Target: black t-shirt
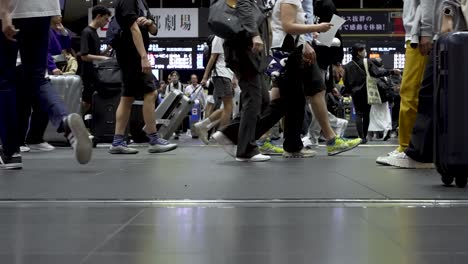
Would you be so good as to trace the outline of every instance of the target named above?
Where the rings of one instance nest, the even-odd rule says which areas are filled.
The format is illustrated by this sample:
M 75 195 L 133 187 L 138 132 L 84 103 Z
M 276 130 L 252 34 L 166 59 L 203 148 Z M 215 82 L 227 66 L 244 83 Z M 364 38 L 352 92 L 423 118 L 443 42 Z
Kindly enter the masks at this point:
M 81 37 L 81 41 L 80 52 L 82 56 L 89 55 L 100 55 L 100 39 L 95 28 L 88 26 L 82 31 Z M 82 67 L 82 74 L 84 78 L 88 78 L 93 76 L 94 70 L 92 62 L 84 62 L 83 60 Z
M 131 28 L 138 18 L 147 16 L 147 11 L 141 9 L 142 2 L 139 3 L 139 0 L 117 0 L 115 7 L 115 13 L 116 19 L 122 31 L 122 36 L 121 40 L 123 45 L 121 46 L 123 47 L 132 49 L 133 53 L 136 51 L 136 48 L 133 41 L 133 37 L 131 32 Z M 148 50 L 150 40 L 149 35 L 148 29 L 144 26 L 139 26 L 144 43 L 145 49 Z M 144 9 L 148 9 L 145 6 Z

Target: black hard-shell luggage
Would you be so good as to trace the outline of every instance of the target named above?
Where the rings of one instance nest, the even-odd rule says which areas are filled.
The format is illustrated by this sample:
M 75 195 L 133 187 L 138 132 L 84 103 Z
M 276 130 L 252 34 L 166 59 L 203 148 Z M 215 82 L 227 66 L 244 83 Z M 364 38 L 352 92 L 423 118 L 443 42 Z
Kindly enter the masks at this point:
M 435 111 L 434 115 L 435 121 L 435 143 L 434 160 L 438 171 L 442 176 L 443 183 L 450 186 L 455 178 L 456 185 L 463 188 L 467 185 L 468 169 L 468 69 L 468 32 L 455 32 L 440 37 L 437 42 L 435 58 L 435 97 L 434 95 Z
M 106 97 L 101 96 L 98 92 L 93 93 L 92 108 L 92 120 L 91 131 L 94 137 L 93 142 L 95 146 L 99 143 L 112 143 L 115 131 L 116 116 L 116 112 L 120 101 L 120 94 L 110 97 L 104 96 Z

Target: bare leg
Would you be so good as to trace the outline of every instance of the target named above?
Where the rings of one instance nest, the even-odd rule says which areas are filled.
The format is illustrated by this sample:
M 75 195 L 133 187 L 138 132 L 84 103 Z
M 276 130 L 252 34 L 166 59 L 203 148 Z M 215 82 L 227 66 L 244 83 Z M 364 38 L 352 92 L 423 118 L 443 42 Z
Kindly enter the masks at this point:
M 325 100 L 325 91 L 323 91 L 309 98 L 310 104 L 311 104 L 314 115 L 317 119 L 322 129 L 322 131 L 324 135 L 327 140 L 330 140 L 336 137 L 335 133 L 331 127 L 329 122 L 327 106 Z
M 155 109 L 155 101 L 156 97 L 155 93 L 149 93 L 144 96 L 144 101 L 142 110 L 145 123 L 145 132 L 148 134 L 152 134 L 156 132 L 156 122 L 154 113 Z
M 126 127 L 127 127 L 131 112 L 131 107 L 134 101 L 134 97 L 121 97 L 119 105 L 116 114 L 116 122 L 115 135 L 124 135 L 125 133 Z

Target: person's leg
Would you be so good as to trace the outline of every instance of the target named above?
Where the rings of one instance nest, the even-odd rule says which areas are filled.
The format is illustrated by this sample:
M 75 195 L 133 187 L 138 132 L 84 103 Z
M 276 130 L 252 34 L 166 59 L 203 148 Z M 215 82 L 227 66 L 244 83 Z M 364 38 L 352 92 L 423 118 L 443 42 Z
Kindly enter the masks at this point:
M 5 37 L 3 33 L 0 33 L 0 138 L 3 145 L 3 153 L 0 152 L 0 168 L 21 168 L 22 166 L 21 160 L 18 160 L 12 164 L 12 159 L 14 154 L 19 152 L 20 140 L 18 137 L 18 127 L 16 89 L 16 82 L 15 67 L 18 49 L 17 46 L 17 42 L 8 41 Z
M 32 106 L 33 111 L 32 112 L 30 119 L 30 124 L 26 139 L 26 144 L 31 145 L 37 145 L 45 142 L 43 138 L 44 134 L 49 122 L 48 115 L 48 114 L 42 111 L 37 103 L 33 103 Z
M 54 126 L 63 130 L 62 123 L 63 119 L 69 115 L 66 109 L 62 99 L 49 81 L 45 79 L 46 63 L 49 42 L 48 35 L 49 37 L 50 18 L 45 17 L 43 18 L 22 19 L 21 22 L 22 27 L 20 29 L 21 33 L 21 41 L 18 41 L 25 74 L 29 78 L 29 82 L 32 86 L 33 92 L 39 103 L 40 109 L 48 114 L 50 120 Z
M 418 96 L 428 59 L 428 56 L 422 56 L 420 53 L 418 48 L 413 48 L 407 43 L 405 59 L 406 57 L 403 77 L 401 85 L 400 95 L 401 99 L 399 117 L 399 152 L 403 152 L 408 148 L 411 138 L 412 131 L 415 124 L 416 117 L 418 112 Z
M 368 134 L 368 131 L 370 123 L 370 104 L 369 107 L 364 110 L 362 114 L 362 121 L 363 119 L 362 125 L 362 129 L 364 138 L 366 138 Z
M 364 117 L 364 113 L 361 111 L 356 109 L 356 127 L 359 137 L 363 140 L 364 144 L 367 140 L 367 134 L 364 134 L 364 130 L 363 128 L 364 126 L 363 121 Z
M 156 122 L 154 114 L 155 108 L 155 101 L 156 97 L 155 93 L 152 91 L 145 94 L 144 97 L 143 108 L 142 108 L 145 125 L 145 131 L 149 140 L 149 144 L 148 153 L 161 153 L 173 150 L 173 149 L 177 148 L 177 144 L 171 144 L 167 141 L 159 137 L 157 133 L 156 126 Z
M 29 127 L 31 112 L 31 104 L 32 100 L 31 95 L 31 89 L 30 85 L 27 85 L 25 81 L 24 71 L 20 64 L 16 69 L 16 83 L 17 87 L 16 91 L 17 105 L 17 114 L 19 127 L 18 134 L 19 145 L 24 147 L 26 137 Z M 27 148 L 28 151 L 31 150 Z
M 433 127 L 434 120 L 433 115 L 434 110 L 433 101 L 434 82 L 433 81 L 434 74 L 433 70 L 434 64 L 432 55 L 426 67 L 426 69 L 423 82 L 419 94 L 418 113 L 411 137 L 410 145 L 406 151 L 407 155 L 414 160 L 423 163 L 433 163 L 434 144 L 433 139 L 434 132 Z
M 259 151 L 256 142 L 256 125 L 260 116 L 262 100 L 262 74 L 252 72 L 250 73 L 243 73 L 239 74 L 239 84 L 242 90 L 241 97 L 242 106 L 238 137 L 237 157 L 243 159 L 249 159 L 259 154 Z
M 324 97 L 325 93 L 325 91 L 321 91 L 323 92 L 318 93 L 315 95 L 310 97 L 310 104 L 311 104 L 315 119 L 316 119 L 319 125 L 326 140 L 330 140 L 336 137 L 336 135 L 330 125 L 328 116 L 328 112 L 326 104 Z

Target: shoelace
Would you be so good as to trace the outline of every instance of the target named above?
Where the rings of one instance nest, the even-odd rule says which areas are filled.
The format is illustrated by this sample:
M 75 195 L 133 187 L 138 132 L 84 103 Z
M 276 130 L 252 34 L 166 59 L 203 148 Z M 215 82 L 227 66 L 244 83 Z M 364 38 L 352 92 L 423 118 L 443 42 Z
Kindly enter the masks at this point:
M 164 145 L 170 144 L 168 143 L 170 142 L 162 138 L 158 137 L 157 140 L 158 143 Z

